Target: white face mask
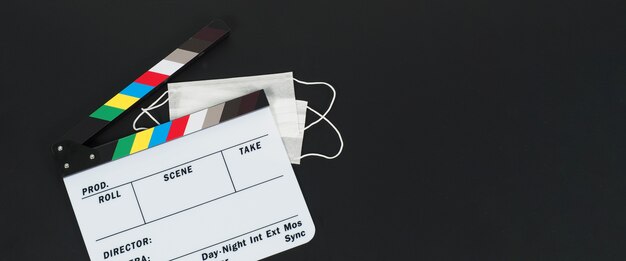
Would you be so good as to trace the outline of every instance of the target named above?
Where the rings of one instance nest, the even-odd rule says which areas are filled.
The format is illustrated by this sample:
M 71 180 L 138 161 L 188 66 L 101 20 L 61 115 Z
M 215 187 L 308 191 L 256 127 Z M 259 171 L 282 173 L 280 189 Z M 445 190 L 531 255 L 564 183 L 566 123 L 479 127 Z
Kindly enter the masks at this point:
M 269 104 L 270 109 L 274 117 L 284 144 L 292 164 L 299 164 L 302 158 L 310 156 L 316 156 L 328 159 L 333 159 L 341 153 L 343 146 L 343 142 L 340 134 L 336 127 L 325 117 L 332 107 L 335 97 L 335 89 L 328 83 L 311 83 L 300 81 L 294 78 L 292 72 L 283 73 L 222 79 L 189 82 L 169 83 L 168 88 L 170 121 L 192 113 L 262 89 L 265 91 Z M 339 152 L 333 156 L 329 156 L 313 153 L 301 155 L 304 131 L 321 120 L 328 122 L 338 134 L 341 144 Z M 323 115 L 307 106 L 307 101 L 295 100 L 294 81 L 307 85 L 315 85 L 320 84 L 327 85 L 334 93 L 329 107 Z M 156 104 L 165 96 L 163 95 L 147 108 L 142 108 L 142 112 L 138 118 L 145 113 L 158 123 L 148 112 L 163 105 L 166 101 Z M 305 127 L 306 112 L 307 108 L 321 117 L 309 125 Z M 143 129 L 134 127 L 136 131 Z

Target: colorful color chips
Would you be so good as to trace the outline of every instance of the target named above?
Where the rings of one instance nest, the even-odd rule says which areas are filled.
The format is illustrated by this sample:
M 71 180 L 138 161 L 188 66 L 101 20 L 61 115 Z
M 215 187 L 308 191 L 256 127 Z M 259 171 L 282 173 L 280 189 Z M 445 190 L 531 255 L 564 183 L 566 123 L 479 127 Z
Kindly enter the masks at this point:
M 163 143 L 214 125 L 227 120 L 254 110 L 258 104 L 259 94 L 263 91 L 258 91 L 241 97 L 197 112 L 131 135 L 117 141 L 112 157 L 113 160 L 156 146 Z

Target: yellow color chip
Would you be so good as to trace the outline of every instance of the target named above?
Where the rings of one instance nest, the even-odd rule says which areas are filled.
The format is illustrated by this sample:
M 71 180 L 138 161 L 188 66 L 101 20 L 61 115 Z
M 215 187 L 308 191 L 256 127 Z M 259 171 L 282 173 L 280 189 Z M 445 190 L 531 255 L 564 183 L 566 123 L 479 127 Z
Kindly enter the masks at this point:
M 139 132 L 135 135 L 135 138 L 131 148 L 130 153 L 131 154 L 138 152 L 147 148 L 149 144 L 154 128 L 151 128 L 146 130 Z
M 139 98 L 134 97 L 118 93 L 117 95 L 116 95 L 107 102 L 106 101 L 105 105 L 125 110 L 135 103 Z

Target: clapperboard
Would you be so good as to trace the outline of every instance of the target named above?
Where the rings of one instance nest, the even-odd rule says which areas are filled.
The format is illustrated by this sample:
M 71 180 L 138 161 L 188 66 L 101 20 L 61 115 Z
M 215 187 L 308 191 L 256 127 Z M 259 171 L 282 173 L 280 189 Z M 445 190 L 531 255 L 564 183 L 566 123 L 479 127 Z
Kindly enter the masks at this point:
M 258 260 L 308 242 L 314 236 L 315 228 L 303 197 L 263 91 L 258 91 L 159 125 L 99 146 L 90 147 L 83 144 L 121 115 L 130 110 L 137 101 L 168 80 L 171 76 L 229 34 L 230 30 L 223 21 L 214 20 L 99 108 L 52 146 L 57 166 L 62 176 L 87 250 L 92 260 Z

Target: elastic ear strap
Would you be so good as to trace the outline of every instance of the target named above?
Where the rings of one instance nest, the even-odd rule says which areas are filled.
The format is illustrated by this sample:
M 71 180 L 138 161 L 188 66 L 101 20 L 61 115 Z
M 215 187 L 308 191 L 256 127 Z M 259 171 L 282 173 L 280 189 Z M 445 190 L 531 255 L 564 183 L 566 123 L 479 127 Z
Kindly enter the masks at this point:
M 310 153 L 302 155 L 299 159 L 301 159 L 307 157 L 314 156 L 321 157 L 327 159 L 333 159 L 339 156 L 342 152 L 344 145 L 343 139 L 341 134 L 334 124 L 323 115 L 311 108 L 307 106 L 307 109 L 311 111 L 320 117 L 318 121 L 323 119 L 324 120 L 334 129 L 338 136 L 340 142 L 340 146 L 339 150 L 335 155 L 331 156 L 329 156 L 317 153 Z
M 295 78 L 293 78 L 294 81 L 301 84 L 306 85 L 324 85 L 328 86 L 331 90 L 333 94 L 328 109 L 323 113 L 325 114 L 320 115 L 320 118 L 310 124 L 303 129 L 306 130 L 310 127 L 316 124 L 326 117 L 326 116 L 330 111 L 331 110 L 335 100 L 336 96 L 336 92 L 333 86 L 328 83 L 324 82 L 309 82 L 301 81 Z M 309 108 L 309 109 L 313 110 L 310 108 Z
M 136 131 L 145 130 L 149 128 L 143 127 L 136 127 L 137 122 L 140 117 L 144 114 L 146 114 L 158 125 L 162 124 L 154 117 L 153 116 L 149 111 L 156 109 L 162 106 L 169 101 L 169 97 L 159 104 L 157 104 L 167 93 L 168 95 L 168 91 L 166 91 L 150 105 L 146 108 L 141 108 L 141 113 L 134 119 L 133 124 L 133 129 Z

